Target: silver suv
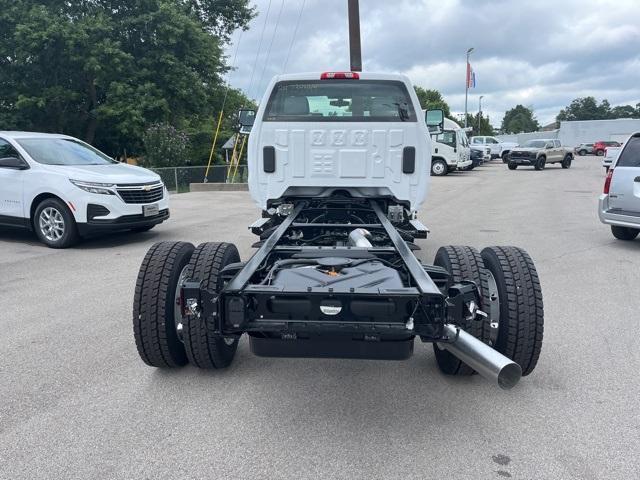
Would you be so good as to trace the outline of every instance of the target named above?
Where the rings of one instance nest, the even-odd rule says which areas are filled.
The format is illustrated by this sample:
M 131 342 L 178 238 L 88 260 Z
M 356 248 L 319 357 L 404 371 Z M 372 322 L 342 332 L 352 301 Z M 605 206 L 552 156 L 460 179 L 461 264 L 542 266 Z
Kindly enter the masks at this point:
M 622 240 L 634 240 L 640 232 L 640 131 L 631 136 L 607 175 L 603 193 L 600 197 L 599 204 L 599 217 L 602 223 L 611 225 L 612 232 L 615 237 Z

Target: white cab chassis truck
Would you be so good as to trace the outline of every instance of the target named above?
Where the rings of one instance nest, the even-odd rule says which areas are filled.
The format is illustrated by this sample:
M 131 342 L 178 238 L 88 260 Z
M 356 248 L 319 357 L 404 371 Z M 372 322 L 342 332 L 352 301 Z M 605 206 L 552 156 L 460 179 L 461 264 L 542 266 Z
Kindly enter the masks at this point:
M 472 164 L 469 144 L 466 133 L 456 122 L 445 117 L 442 131 L 432 135 L 432 151 L 431 174 L 435 176 L 442 176 L 456 170 L 467 170 Z
M 246 333 L 252 352 L 260 356 L 365 358 L 399 360 L 411 356 L 416 338 L 433 344 L 437 365 L 447 375 L 469 375 L 476 372 L 503 388 L 510 388 L 536 367 L 542 343 L 543 307 L 539 278 L 532 260 L 524 250 L 514 247 L 488 247 L 480 252 L 472 247 L 450 246 L 439 248 L 433 264 L 423 264 L 413 253 L 418 239 L 427 238 L 427 229 L 415 218 L 428 193 L 431 147 L 427 124 L 443 129 L 442 111 L 427 112 L 426 123 L 409 79 L 401 75 L 348 72 L 327 72 L 279 76 L 272 80 L 255 116 L 241 111 L 242 129 L 249 131 L 249 190 L 263 216 L 249 227 L 258 238 L 254 255 L 242 262 L 235 244 L 210 242 L 195 247 L 188 242 L 163 242 L 153 245 L 144 258 L 137 280 L 133 310 L 134 336 L 140 357 L 148 365 L 161 368 L 182 366 L 189 362 L 201 368 L 225 368 L 232 362 L 241 337 Z

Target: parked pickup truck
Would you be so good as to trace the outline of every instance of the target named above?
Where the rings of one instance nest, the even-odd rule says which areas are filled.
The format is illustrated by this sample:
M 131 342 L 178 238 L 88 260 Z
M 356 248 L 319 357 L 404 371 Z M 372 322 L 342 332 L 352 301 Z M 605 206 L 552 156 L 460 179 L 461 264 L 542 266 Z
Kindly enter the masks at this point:
M 491 158 L 501 158 L 505 164 L 507 156 L 512 149 L 512 148 L 517 146 L 517 143 L 511 142 L 500 142 L 497 138 L 490 136 L 473 136 L 471 139 L 471 146 L 488 146 L 491 150 Z
M 562 147 L 560 141 L 556 139 L 540 139 L 526 141 L 522 146 L 515 147 L 508 156 L 508 169 L 514 170 L 521 165 L 532 166 L 537 170 L 545 169 L 545 164 L 560 163 L 562 168 L 566 169 L 570 167 L 573 159 L 573 154 L 569 149 Z

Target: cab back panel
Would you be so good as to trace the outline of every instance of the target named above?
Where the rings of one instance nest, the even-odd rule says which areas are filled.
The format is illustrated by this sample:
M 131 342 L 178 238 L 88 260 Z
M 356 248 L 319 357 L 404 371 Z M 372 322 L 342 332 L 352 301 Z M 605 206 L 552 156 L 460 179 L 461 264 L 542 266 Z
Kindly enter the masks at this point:
M 264 209 L 268 201 L 292 194 L 306 195 L 306 192 L 316 192 L 320 189 L 351 189 L 353 195 L 390 196 L 410 204 L 412 208 L 418 208 L 426 196 L 429 176 L 428 139 L 419 122 L 408 123 L 399 128 L 391 123 L 375 123 L 363 124 L 356 122 L 352 125 L 346 122 L 327 123 L 263 122 L 260 129 L 255 128 L 250 138 L 249 163 L 249 185 L 253 199 Z M 415 171 L 410 174 L 403 173 L 403 157 L 404 147 L 416 147 Z M 265 172 L 263 161 L 264 147 L 275 147 L 276 167 L 273 173 Z
M 348 190 L 353 196 L 392 197 L 417 210 L 425 199 L 428 189 L 431 155 L 431 140 L 414 90 L 408 79 L 403 75 L 360 73 L 359 79 L 346 81 L 322 80 L 319 73 L 303 74 L 289 74 L 273 78 L 260 104 L 250 136 L 248 149 L 249 187 L 252 197 L 261 209 L 266 209 L 270 202 L 293 196 L 326 196 L 337 190 Z M 412 173 L 403 173 L 403 155 L 405 147 L 415 147 L 415 167 Z M 264 157 L 265 148 L 269 155 L 275 151 L 275 169 L 265 168 Z M 410 105 L 406 118 L 401 118 L 400 105 Z M 408 153 L 409 163 L 413 164 L 413 150 Z M 358 96 L 364 103 L 354 104 Z

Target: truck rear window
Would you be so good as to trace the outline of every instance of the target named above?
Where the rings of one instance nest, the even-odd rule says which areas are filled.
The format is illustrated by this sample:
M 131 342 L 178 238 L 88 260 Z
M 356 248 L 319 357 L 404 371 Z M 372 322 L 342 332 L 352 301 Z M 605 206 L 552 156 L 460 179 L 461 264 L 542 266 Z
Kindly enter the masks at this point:
M 632 136 L 629 140 L 623 151 L 621 153 L 617 163 L 616 167 L 640 167 L 640 136 Z
M 310 122 L 416 122 L 416 114 L 404 83 L 396 81 L 370 80 L 297 80 L 295 81 L 283 81 L 276 84 L 269 99 L 263 121 Z

